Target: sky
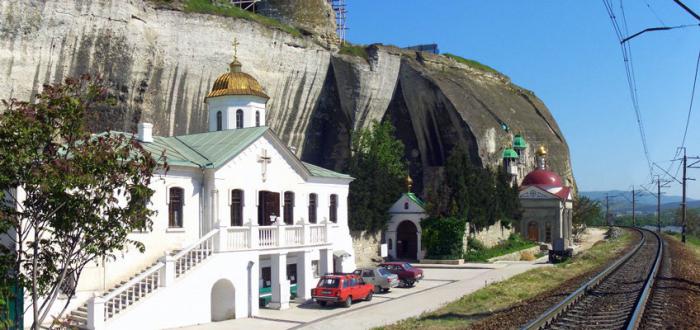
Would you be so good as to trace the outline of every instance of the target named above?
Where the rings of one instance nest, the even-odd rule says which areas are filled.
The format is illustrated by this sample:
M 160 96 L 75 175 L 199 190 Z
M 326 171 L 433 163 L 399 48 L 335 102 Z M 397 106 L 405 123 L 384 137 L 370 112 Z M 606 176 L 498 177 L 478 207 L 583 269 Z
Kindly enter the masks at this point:
M 649 184 L 651 179 L 631 98 L 621 49 L 603 2 L 594 0 L 436 0 L 428 1 L 406 0 L 346 0 L 348 8 L 348 41 L 358 44 L 380 43 L 401 46 L 430 43 L 437 43 L 442 53 L 449 52 L 484 63 L 509 76 L 514 83 L 531 90 L 544 101 L 558 122 L 569 145 L 575 178 L 580 190 L 629 190 L 634 185 Z M 632 60 L 636 77 L 640 109 L 651 160 L 675 174 L 679 165 L 670 163 L 682 142 L 700 46 L 700 27 L 695 19 L 670 0 L 628 0 L 622 2 L 629 35 L 650 27 L 697 24 L 687 28 L 646 33 L 631 40 Z M 700 104 L 692 110 L 686 144 L 688 156 L 700 156 Z M 697 177 L 699 181 L 689 181 L 688 197 L 700 199 L 700 169 L 689 169 L 688 177 Z M 665 190 L 667 194 L 680 195 L 680 185 L 675 181 Z M 621 24 L 620 0 L 612 0 L 617 17 Z M 700 13 L 700 4 L 685 0 L 687 4 Z

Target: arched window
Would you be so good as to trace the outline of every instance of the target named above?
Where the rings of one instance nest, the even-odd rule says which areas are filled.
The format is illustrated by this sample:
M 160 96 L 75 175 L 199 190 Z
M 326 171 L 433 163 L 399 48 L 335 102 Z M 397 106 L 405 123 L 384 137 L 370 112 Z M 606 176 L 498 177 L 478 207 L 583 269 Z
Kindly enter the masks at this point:
M 173 187 L 169 189 L 169 227 L 174 228 L 182 228 L 183 224 L 183 216 L 184 194 L 184 189 L 177 187 Z
M 243 128 L 244 117 L 243 110 L 239 109 L 236 112 L 236 128 Z
M 409 209 L 409 204 L 410 203 L 406 202 L 404 204 L 404 209 L 407 210 Z
M 256 127 L 259 127 L 260 125 L 260 112 L 258 111 L 256 111 L 255 116 Z
M 294 198 L 294 193 L 290 191 L 288 191 L 284 193 L 284 203 L 283 218 L 285 223 L 291 226 L 294 222 L 293 218 Z
M 243 210 L 244 192 L 239 189 L 235 189 L 237 190 L 232 190 L 231 195 L 231 226 L 243 226 Z
M 309 196 L 308 213 L 309 223 L 317 223 L 317 195 L 314 193 L 310 193 Z
M 223 112 L 219 111 L 216 114 L 216 129 L 217 131 L 221 131 L 222 129 L 222 123 L 223 119 L 222 118 L 222 113 Z
M 329 215 L 330 222 L 337 223 L 337 217 L 338 199 L 336 194 L 331 194 L 330 196 Z

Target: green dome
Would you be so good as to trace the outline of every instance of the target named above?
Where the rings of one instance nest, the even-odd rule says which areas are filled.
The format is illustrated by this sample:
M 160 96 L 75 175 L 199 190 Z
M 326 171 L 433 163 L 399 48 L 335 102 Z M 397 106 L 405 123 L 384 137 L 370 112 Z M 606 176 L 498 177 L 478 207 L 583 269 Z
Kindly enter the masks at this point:
M 528 145 L 527 144 L 522 136 L 518 134 L 519 135 L 515 135 L 513 142 L 513 147 L 516 149 L 526 149 Z
M 510 148 L 506 148 L 503 152 L 503 158 L 506 159 L 515 159 L 519 158 L 518 154 L 512 149 Z

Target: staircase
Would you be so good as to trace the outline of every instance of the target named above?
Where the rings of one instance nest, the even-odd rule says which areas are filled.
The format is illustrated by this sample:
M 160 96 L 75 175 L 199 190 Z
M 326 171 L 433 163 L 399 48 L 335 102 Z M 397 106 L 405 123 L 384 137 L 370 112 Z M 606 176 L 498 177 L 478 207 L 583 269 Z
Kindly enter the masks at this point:
M 104 302 L 104 306 L 97 305 L 95 306 L 104 308 L 104 322 L 127 309 L 132 305 L 161 287 L 169 285 L 162 280 L 165 279 L 175 280 L 183 275 L 209 257 L 214 251 L 213 236 L 219 231 L 215 230 L 206 235 L 194 244 L 182 250 L 172 251 L 166 256 L 145 269 L 135 274 L 127 280 L 123 281 L 102 295 L 100 301 Z M 70 313 L 67 319 L 70 327 L 80 329 L 90 329 L 88 322 L 90 318 L 88 304 L 95 303 L 92 299 Z

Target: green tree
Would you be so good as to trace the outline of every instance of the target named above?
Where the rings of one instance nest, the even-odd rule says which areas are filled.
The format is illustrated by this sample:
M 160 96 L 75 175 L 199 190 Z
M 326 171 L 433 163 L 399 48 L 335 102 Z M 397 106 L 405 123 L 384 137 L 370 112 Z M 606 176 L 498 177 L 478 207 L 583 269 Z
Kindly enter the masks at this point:
M 572 234 L 576 237 L 583 233 L 583 232 L 587 226 L 603 222 L 600 203 L 585 196 L 576 195 L 573 200 L 572 227 Z
M 3 273 L 5 282 L 19 282 L 31 295 L 34 322 L 31 328 L 38 329 L 62 290 L 71 297 L 83 269 L 90 262 L 114 259 L 117 253 L 131 246 L 144 251 L 144 245 L 128 238 L 128 234 L 136 230 L 150 230 L 153 211 L 146 207 L 153 193 L 149 186 L 158 162 L 130 135 L 110 132 L 94 135 L 88 130 L 88 123 L 102 114 L 111 99 L 103 83 L 84 76 L 79 79 L 67 79 L 65 83 L 45 86 L 34 102 L 3 101 L 5 108 L 0 117 L 0 202 L 0 229 L 2 241 L 12 243 L 2 247 L 2 267 L 12 270 Z M 64 312 L 70 301 L 70 297 L 63 307 Z
M 369 128 L 359 130 L 353 137 L 348 173 L 356 179 L 350 184 L 349 199 L 349 227 L 354 230 L 364 230 L 372 232 L 383 229 L 389 219 L 388 210 L 403 190 L 403 183 L 407 173 L 406 166 L 402 159 L 404 152 L 404 145 L 394 137 L 394 127 L 388 122 L 381 123 L 373 122 Z
M 445 258 L 457 259 L 462 257 L 464 250 L 463 246 L 466 222 L 463 218 L 448 217 L 444 218 L 429 217 L 421 221 L 421 226 L 422 232 L 421 241 L 426 250 L 427 257 L 436 259 Z
M 464 148 L 456 147 L 449 156 L 447 160 L 443 177 L 438 189 L 429 193 L 428 200 L 428 212 L 435 217 L 454 217 L 466 219 L 475 230 L 480 230 L 494 224 L 498 220 L 502 220 L 504 225 L 508 226 L 511 220 L 520 219 L 520 207 L 517 187 L 510 186 L 510 179 L 507 173 L 475 166 Z
M 511 175 L 500 165 L 496 174 L 496 181 L 497 207 L 498 217 L 501 221 L 502 225 L 509 227 L 513 221 L 520 220 L 522 216 L 522 208 L 519 196 L 519 188 L 517 184 L 511 184 Z

